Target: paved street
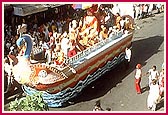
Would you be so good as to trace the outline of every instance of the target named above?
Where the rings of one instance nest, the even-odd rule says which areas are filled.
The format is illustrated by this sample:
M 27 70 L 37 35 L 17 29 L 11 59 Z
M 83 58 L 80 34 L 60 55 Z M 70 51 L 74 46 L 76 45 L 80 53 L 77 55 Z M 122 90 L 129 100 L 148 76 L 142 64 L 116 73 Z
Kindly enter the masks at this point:
M 162 14 L 156 14 L 155 17 L 151 17 L 144 19 L 140 20 L 136 20 L 136 24 L 141 28 L 136 29 L 134 36 L 132 51 L 132 59 L 130 65 L 131 63 L 129 70 L 125 71 L 123 67 L 123 65 L 119 65 L 118 67 L 102 76 L 102 77 L 91 84 L 86 88 L 85 88 L 81 94 L 73 100 L 72 101 L 73 104 L 69 106 L 61 108 L 50 108 L 50 111 L 87 111 L 92 112 L 92 110 L 96 101 L 100 99 L 102 108 L 105 109 L 108 107 L 111 108 L 112 112 L 139 112 L 137 111 L 144 112 L 151 112 L 153 111 L 147 109 L 146 103 L 148 92 L 148 88 L 146 88 L 147 82 L 148 84 L 148 80 L 147 76 L 143 76 L 141 84 L 141 87 L 144 89 L 142 94 L 138 95 L 135 90 L 134 85 L 134 74 L 135 66 L 138 62 L 142 64 L 142 73 L 146 73 L 151 66 L 156 65 L 158 70 L 160 71 L 161 70 L 161 66 L 164 60 L 165 49 L 164 46 L 165 41 L 164 36 L 164 24 L 165 26 L 164 19 L 164 13 L 160 13 Z M 162 112 L 164 112 L 166 107 L 165 108 L 164 101 L 162 101 L 157 107 L 157 111 Z

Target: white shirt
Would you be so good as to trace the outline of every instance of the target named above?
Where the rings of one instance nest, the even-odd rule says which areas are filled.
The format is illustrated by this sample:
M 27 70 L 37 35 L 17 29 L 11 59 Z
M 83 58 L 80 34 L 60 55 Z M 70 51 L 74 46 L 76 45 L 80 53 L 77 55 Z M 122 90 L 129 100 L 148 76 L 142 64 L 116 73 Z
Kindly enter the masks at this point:
M 125 59 L 128 59 L 129 62 L 131 58 L 131 50 L 129 48 L 125 50 L 126 56 L 125 54 Z
M 148 71 L 150 74 L 150 76 L 149 76 L 151 80 L 153 79 L 157 79 L 155 78 L 159 77 L 159 72 L 155 70 L 154 72 L 153 69 L 151 69 Z
M 117 6 L 119 5 L 115 5 L 112 9 L 112 12 L 115 16 L 118 12 L 120 15 L 120 8 Z
M 135 79 L 139 79 L 140 78 L 142 73 L 141 69 L 136 69 L 135 75 Z
M 54 32 L 53 35 L 53 36 L 56 40 L 57 36 L 57 32 Z
M 61 42 L 61 48 L 66 56 L 68 52 L 69 45 L 68 42 L 69 44 L 69 39 L 65 37 L 64 37 Z

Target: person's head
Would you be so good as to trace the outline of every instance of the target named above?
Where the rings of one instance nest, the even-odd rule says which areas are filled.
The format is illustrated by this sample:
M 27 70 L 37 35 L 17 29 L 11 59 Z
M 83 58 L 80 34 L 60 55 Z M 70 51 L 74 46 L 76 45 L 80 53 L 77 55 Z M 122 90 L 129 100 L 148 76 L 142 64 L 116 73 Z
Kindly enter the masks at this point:
M 77 21 L 76 20 L 72 20 L 72 27 L 75 28 L 77 27 Z
M 53 36 L 53 33 L 51 32 L 49 32 L 49 37 Z
M 4 58 L 4 63 L 6 63 L 10 64 L 9 58 L 7 57 Z
M 164 72 L 164 68 L 162 68 L 162 72 Z
M 100 107 L 101 106 L 100 101 L 99 99 L 97 102 L 96 100 L 95 106 Z
M 88 9 L 87 11 L 87 15 L 90 16 L 94 15 L 93 14 L 91 9 Z
M 120 16 L 120 15 L 117 11 L 116 16 Z
M 153 71 L 157 70 L 156 69 L 156 66 L 155 65 L 152 67 Z
M 126 17 L 122 17 L 122 20 L 126 20 Z
M 96 102 L 94 106 L 95 111 L 102 111 L 100 100 L 96 101 Z
M 111 111 L 111 108 L 107 107 L 109 108 L 106 108 L 107 111 Z
M 141 64 L 137 64 L 136 67 L 137 69 L 141 69 Z

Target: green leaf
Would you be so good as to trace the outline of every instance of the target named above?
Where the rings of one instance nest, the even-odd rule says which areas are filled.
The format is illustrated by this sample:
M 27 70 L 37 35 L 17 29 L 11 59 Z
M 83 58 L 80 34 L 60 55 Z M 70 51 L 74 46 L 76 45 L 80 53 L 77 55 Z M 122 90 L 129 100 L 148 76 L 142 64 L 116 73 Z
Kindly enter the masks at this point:
M 10 102 L 9 106 L 9 110 L 12 111 L 42 111 L 46 110 L 45 111 L 49 110 L 48 105 L 44 102 L 42 97 L 42 93 L 37 93 L 32 95 L 28 95 L 25 97 L 23 97 L 19 99 L 16 98 L 14 101 Z

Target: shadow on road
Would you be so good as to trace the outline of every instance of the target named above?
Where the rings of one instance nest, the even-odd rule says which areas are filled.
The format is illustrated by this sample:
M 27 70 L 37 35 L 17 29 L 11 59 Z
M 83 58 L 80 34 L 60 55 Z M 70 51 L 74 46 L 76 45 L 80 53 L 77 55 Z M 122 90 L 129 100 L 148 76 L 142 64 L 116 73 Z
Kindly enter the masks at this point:
M 163 107 L 164 107 L 164 99 L 163 99 L 157 104 L 156 109 L 157 110 L 158 110 Z
M 156 36 L 152 37 L 139 40 L 133 42 L 132 55 L 132 62 L 137 62 L 134 64 L 141 63 L 143 67 L 145 65 L 146 65 L 147 62 L 145 61 L 147 60 L 153 55 L 158 53 L 159 52 L 160 52 L 159 48 L 160 46 L 164 41 L 164 37 L 162 36 Z
M 141 88 L 141 93 L 143 93 L 147 91 L 149 91 L 150 87 L 149 89 L 149 86 L 145 86 Z
M 74 104 L 77 103 L 85 101 L 87 101 L 98 98 L 104 95 L 108 92 L 119 83 L 121 83 L 123 79 L 135 69 L 135 65 L 138 63 L 141 63 L 143 67 L 147 63 L 146 61 L 153 55 L 159 52 L 160 51 L 159 49 L 160 45 L 164 42 L 164 37 L 162 36 L 155 36 L 153 37 L 145 38 L 143 39 L 134 41 L 132 45 L 132 59 L 130 64 L 130 68 L 126 71 L 123 63 L 119 64 L 117 67 L 106 73 L 98 79 L 97 80 L 93 82 L 84 89 L 83 90 L 80 95 L 79 95 L 75 98 L 71 100 Z M 145 87 L 143 92 L 148 90 L 147 87 Z

